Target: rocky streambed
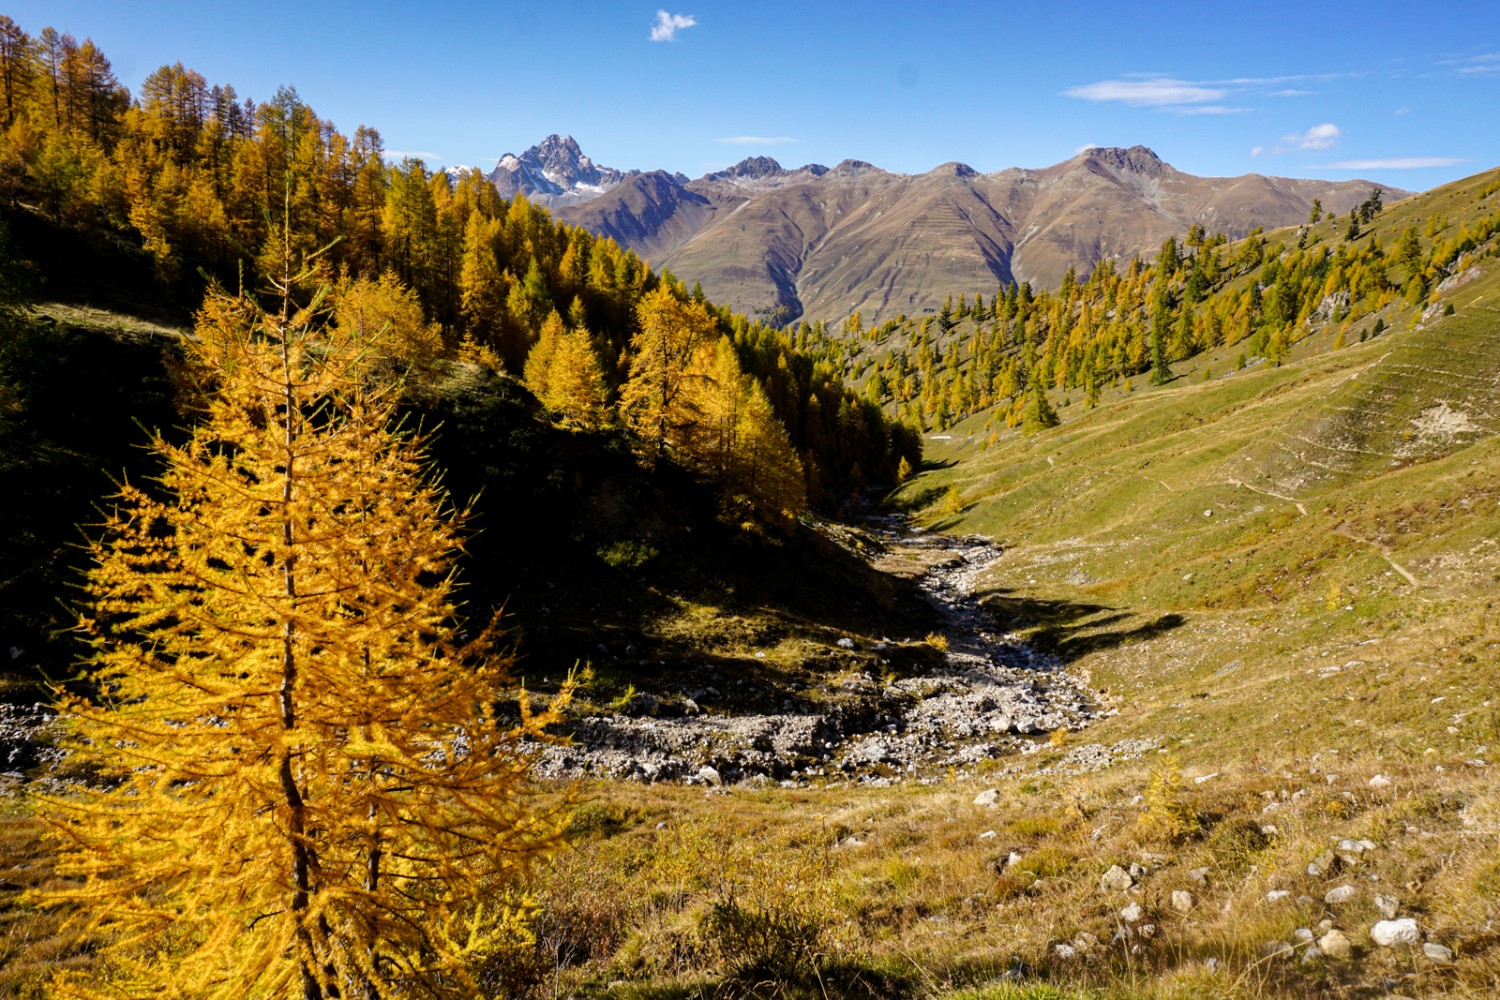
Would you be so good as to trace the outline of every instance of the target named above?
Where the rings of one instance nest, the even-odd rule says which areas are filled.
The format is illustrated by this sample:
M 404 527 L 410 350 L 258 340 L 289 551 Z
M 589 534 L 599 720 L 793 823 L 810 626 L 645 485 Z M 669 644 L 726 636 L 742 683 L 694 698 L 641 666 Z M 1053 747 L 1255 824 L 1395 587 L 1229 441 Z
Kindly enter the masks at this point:
M 895 518 L 870 523 L 867 529 L 885 552 L 916 568 L 916 586 L 938 614 L 942 627 L 925 641 L 945 651 L 919 673 L 900 677 L 867 671 L 831 680 L 829 698 L 789 698 L 774 712 L 735 709 L 751 701 L 714 688 L 715 673 L 693 678 L 696 689 L 638 695 L 615 712 L 570 721 L 572 744 L 543 747 L 537 767 L 539 776 L 561 778 L 582 776 L 711 784 L 745 782 L 792 785 L 839 780 L 878 784 L 931 778 L 985 760 L 1032 752 L 1053 730 L 1078 730 L 1104 711 L 1081 679 L 1070 675 L 1061 664 L 999 628 L 974 595 L 977 578 L 1003 555 L 1000 547 L 981 536 L 956 536 L 912 530 Z M 877 656 L 902 644 L 886 639 L 866 645 Z M 843 637 L 837 644 L 851 650 L 857 640 Z

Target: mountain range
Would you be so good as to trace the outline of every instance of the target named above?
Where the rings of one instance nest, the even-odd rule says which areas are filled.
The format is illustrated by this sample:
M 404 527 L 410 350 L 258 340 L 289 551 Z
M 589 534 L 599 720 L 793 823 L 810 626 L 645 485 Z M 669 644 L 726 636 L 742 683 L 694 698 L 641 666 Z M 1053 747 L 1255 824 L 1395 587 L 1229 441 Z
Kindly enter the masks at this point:
M 1329 212 L 1346 213 L 1370 194 L 1372 182 L 1295 179 L 1251 174 L 1229 178 L 1202 178 L 1177 170 L 1146 147 L 1084 149 L 1066 161 L 1041 169 L 1011 168 L 986 174 L 954 161 L 917 175 L 889 172 L 860 160 L 787 169 L 771 157 L 757 156 L 696 179 L 659 170 L 619 170 L 596 165 L 571 137 L 553 135 L 523 153 L 503 156 L 488 178 L 507 197 L 520 192 L 566 221 L 615 240 L 687 282 L 698 281 L 713 301 L 781 322 L 800 318 L 836 320 L 859 311 L 867 322 L 933 311 L 954 291 L 989 293 L 1013 281 L 1054 288 L 1071 265 L 1084 276 L 1100 261 L 1152 256 L 1168 237 L 1180 236 L 1194 223 L 1236 239 L 1257 227 L 1283 227 L 1306 221 L 1316 199 Z M 1408 192 L 1385 191 L 1387 202 Z

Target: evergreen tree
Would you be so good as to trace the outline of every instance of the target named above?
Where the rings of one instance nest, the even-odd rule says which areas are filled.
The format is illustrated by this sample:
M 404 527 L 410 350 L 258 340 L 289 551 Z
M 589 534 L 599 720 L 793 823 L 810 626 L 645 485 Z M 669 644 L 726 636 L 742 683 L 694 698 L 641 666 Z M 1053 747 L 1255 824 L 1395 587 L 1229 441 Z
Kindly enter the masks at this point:
M 1046 391 L 1039 380 L 1034 380 L 1028 393 L 1022 428 L 1025 433 L 1034 434 L 1045 429 L 1058 426 L 1059 418 L 1049 402 Z
M 105 778 L 50 802 L 60 873 L 83 884 L 50 894 L 88 914 L 83 931 L 102 943 L 88 972 L 59 972 L 57 989 L 73 996 L 304 997 L 476 996 L 475 968 L 497 951 L 525 940 L 528 907 L 515 890 L 515 875 L 555 844 L 559 825 L 527 803 L 523 790 L 530 764 L 521 740 L 555 718 L 557 705 L 514 726 L 494 714 L 505 664 L 485 656 L 490 632 L 464 643 L 454 621 L 452 562 L 462 531 L 425 469 L 420 440 L 391 430 L 396 389 L 369 382 L 365 356 L 381 335 L 362 326 L 326 325 L 312 308 L 269 315 L 247 299 L 217 295 L 204 304 L 190 350 L 204 395 L 205 418 L 186 445 L 153 442 L 166 464 L 161 497 L 127 484 L 99 542 L 88 587 L 93 609 L 80 625 L 96 643 L 92 695 L 64 699 L 73 749 Z

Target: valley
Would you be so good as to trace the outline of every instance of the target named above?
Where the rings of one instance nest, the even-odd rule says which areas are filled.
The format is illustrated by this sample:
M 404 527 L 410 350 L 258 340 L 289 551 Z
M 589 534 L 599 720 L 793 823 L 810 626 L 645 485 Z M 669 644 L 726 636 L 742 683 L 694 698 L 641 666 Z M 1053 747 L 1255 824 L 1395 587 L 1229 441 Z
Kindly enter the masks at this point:
M 1413 192 L 1361 180 L 1186 174 L 1143 145 L 1089 146 L 1045 169 L 888 171 L 860 159 L 789 169 L 762 153 L 702 174 L 603 167 L 559 134 L 495 166 L 429 171 L 427 154 L 389 151 L 370 125 L 343 134 L 288 86 L 258 104 L 176 62 L 128 92 L 95 45 L 0 18 L 0 615 L 0 996 L 570 997 L 579 1000 L 1088 1000 L 1483 998 L 1500 995 L 1500 607 L 1500 167 Z M 1051 95 L 1228 129 L 1270 83 L 1132 76 Z M 1327 122 L 1248 154 L 1266 168 L 1355 139 Z M 697 16 L 661 11 L 646 44 L 668 66 Z M 702 140 L 750 151 L 802 141 L 770 131 Z M 1288 103 L 1331 79 L 1275 81 Z

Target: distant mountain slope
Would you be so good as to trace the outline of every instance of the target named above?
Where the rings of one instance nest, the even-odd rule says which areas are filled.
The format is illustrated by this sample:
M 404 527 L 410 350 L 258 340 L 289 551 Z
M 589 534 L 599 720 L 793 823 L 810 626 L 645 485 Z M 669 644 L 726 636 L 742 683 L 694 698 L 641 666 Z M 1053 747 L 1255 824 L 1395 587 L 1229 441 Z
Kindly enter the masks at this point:
M 850 159 L 831 169 L 816 164 L 789 171 L 768 156 L 754 158 L 692 181 L 679 174 L 598 172 L 571 140 L 553 137 L 519 157 L 507 157 L 492 176 L 504 194 L 519 190 L 554 207 L 560 218 L 616 240 L 688 281 L 700 280 L 710 297 L 747 312 L 834 320 L 861 310 L 867 320 L 935 310 L 954 288 L 988 293 L 1011 280 L 1054 288 L 1070 264 L 1086 274 L 1100 259 L 1152 255 L 1168 236 L 1179 236 L 1194 223 L 1236 238 L 1258 226 L 1277 227 L 1304 221 L 1315 198 L 1329 211 L 1344 213 L 1364 199 L 1374 185 L 1364 180 L 1337 182 L 1268 177 L 1202 178 L 1178 171 L 1145 147 L 1091 149 L 1043 170 L 1013 168 L 984 175 L 963 164 L 950 162 L 918 176 L 893 173 Z M 1407 193 L 1388 191 L 1388 202 Z

